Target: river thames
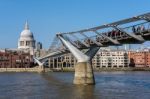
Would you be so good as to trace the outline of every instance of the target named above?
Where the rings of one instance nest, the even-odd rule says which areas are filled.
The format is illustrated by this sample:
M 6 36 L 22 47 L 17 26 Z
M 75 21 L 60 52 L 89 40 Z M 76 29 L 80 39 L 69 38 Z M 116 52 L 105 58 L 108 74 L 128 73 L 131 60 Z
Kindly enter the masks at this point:
M 91 85 L 84 85 L 82 86 L 78 85 L 74 85 L 72 84 L 74 73 L 72 72 L 51 72 L 43 74 L 37 73 L 0 73 L 0 99 L 150 99 L 150 72 L 137 72 L 133 71 L 135 72 L 95 72 L 96 85 L 95 86 Z

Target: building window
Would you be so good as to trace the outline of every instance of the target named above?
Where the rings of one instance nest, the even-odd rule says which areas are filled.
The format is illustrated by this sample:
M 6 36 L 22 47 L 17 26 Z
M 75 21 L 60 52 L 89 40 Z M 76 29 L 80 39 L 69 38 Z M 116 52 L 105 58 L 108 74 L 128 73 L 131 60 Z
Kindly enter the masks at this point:
M 30 41 L 26 41 L 26 46 L 29 46 L 30 45 Z
M 20 46 L 24 46 L 24 41 L 20 41 Z

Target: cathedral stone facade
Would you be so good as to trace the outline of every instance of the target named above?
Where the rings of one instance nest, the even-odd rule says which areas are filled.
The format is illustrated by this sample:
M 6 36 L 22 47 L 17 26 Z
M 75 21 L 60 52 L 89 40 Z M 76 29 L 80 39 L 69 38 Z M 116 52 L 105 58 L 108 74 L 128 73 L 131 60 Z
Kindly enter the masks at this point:
M 35 40 L 32 32 L 30 31 L 29 26 L 27 20 L 24 27 L 24 29 L 21 33 L 20 37 L 18 41 L 18 49 L 27 51 L 31 52 L 29 53 L 31 54 L 35 53 L 33 52 L 35 48 Z

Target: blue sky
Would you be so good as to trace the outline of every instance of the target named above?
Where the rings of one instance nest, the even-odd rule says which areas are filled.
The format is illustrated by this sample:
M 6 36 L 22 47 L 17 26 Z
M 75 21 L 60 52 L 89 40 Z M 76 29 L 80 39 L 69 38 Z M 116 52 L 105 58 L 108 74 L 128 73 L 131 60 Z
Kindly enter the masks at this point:
M 18 39 L 23 28 L 25 21 L 28 20 L 29 22 L 30 28 L 33 33 L 36 40 L 42 42 L 44 47 L 47 48 L 49 47 L 52 40 L 56 32 L 66 32 L 73 31 L 100 25 L 107 23 L 108 23 L 122 19 L 145 13 L 150 12 L 150 1 L 148 0 L 0 0 L 0 48 L 16 48 L 17 46 Z

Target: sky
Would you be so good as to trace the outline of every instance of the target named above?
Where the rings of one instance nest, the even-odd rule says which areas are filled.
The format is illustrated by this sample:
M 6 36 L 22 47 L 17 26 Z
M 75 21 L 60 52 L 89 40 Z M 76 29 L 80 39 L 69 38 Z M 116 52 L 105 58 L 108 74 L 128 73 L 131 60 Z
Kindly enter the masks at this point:
M 17 48 L 17 45 L 20 34 L 24 27 L 25 21 L 28 20 L 30 28 L 30 29 L 33 33 L 36 40 L 37 41 L 42 42 L 44 48 L 49 48 L 50 45 L 56 33 L 61 32 L 67 32 L 79 30 L 81 29 L 88 28 L 109 23 L 116 21 L 145 13 L 150 12 L 150 0 L 0 0 L 0 48 Z M 145 45 L 149 45 L 149 42 L 146 42 Z

